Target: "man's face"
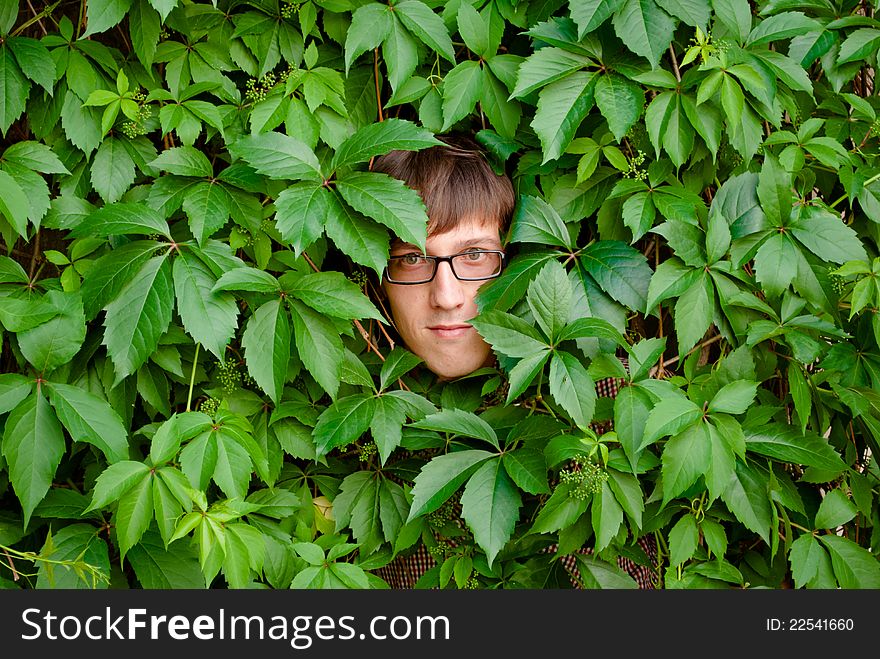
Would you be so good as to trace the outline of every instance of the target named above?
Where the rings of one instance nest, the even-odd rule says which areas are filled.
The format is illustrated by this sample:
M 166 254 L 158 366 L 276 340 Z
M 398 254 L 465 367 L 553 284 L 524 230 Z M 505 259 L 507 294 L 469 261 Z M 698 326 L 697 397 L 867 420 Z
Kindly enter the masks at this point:
M 475 299 L 478 289 L 486 281 L 461 281 L 454 276 L 449 262 L 439 262 L 434 279 L 426 283 L 411 285 L 394 284 L 384 281 L 383 286 L 390 303 L 392 316 L 398 331 L 408 349 L 423 359 L 430 370 L 444 378 L 457 378 L 468 374 L 490 362 L 491 349 L 468 321 L 478 314 Z M 429 236 L 426 242 L 426 255 L 431 256 L 449 256 L 474 249 L 501 250 L 498 226 L 494 223 L 483 223 L 474 219 L 465 219 L 454 230 Z M 391 245 L 391 257 L 420 252 L 416 246 L 398 241 Z

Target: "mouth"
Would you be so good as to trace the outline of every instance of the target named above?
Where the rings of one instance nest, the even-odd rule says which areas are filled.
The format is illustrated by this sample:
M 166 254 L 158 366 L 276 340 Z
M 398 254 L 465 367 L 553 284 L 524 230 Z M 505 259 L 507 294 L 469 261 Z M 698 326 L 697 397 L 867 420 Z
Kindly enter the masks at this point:
M 428 328 L 435 337 L 443 339 L 450 339 L 459 338 L 464 336 L 473 329 L 471 325 L 465 324 L 451 324 L 447 325 L 441 325 L 429 326 Z

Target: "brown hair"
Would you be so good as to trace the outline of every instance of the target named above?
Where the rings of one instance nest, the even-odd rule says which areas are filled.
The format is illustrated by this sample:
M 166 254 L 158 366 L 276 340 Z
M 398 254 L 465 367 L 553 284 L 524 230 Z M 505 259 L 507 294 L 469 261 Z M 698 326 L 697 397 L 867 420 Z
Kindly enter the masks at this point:
M 462 218 L 470 216 L 497 223 L 501 234 L 507 231 L 516 198 L 509 177 L 495 174 L 478 144 L 464 136 L 437 136 L 445 144 L 418 151 L 395 150 L 374 160 L 372 169 L 401 180 L 419 193 L 426 206 L 429 220 L 428 234 L 441 234 L 455 228 Z

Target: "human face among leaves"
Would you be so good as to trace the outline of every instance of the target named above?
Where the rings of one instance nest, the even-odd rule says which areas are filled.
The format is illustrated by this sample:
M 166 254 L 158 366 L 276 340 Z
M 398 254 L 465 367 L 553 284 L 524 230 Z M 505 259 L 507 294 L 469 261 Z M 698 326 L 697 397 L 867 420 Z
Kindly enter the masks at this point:
M 468 276 L 486 276 L 500 271 L 500 255 L 487 253 L 454 258 L 454 265 L 448 261 L 437 261 L 433 279 L 425 283 L 411 284 L 390 283 L 387 275 L 382 282 L 389 301 L 394 323 L 407 348 L 424 360 L 428 368 L 439 376 L 446 379 L 464 376 L 491 362 L 491 348 L 468 322 L 478 313 L 475 298 L 479 288 L 487 280 L 467 281 Z M 501 251 L 498 227 L 492 222 L 485 223 L 469 217 L 450 231 L 429 236 L 426 242 L 426 256 L 449 256 L 486 251 Z M 417 265 L 421 252 L 416 246 L 398 241 L 391 245 L 391 258 L 412 255 L 400 268 L 407 267 L 410 261 Z M 394 280 L 402 275 L 393 266 L 386 271 Z M 426 274 L 423 278 L 430 277 L 430 264 Z

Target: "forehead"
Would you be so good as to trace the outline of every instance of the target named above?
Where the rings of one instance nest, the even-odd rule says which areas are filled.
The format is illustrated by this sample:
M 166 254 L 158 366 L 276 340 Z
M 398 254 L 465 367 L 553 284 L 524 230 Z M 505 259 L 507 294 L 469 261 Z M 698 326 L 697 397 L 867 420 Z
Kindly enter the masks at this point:
M 428 235 L 426 242 L 426 253 L 431 254 L 450 254 L 469 247 L 480 246 L 490 249 L 498 249 L 501 245 L 500 230 L 497 222 L 474 220 L 463 220 L 452 229 L 439 233 L 432 233 Z M 418 249 L 414 246 L 396 239 L 391 244 L 392 251 L 403 249 Z

